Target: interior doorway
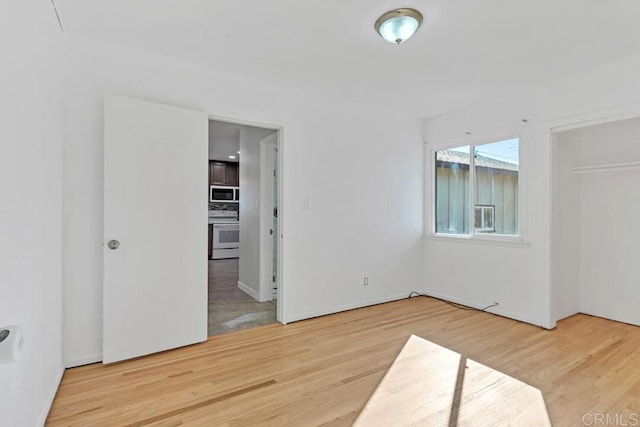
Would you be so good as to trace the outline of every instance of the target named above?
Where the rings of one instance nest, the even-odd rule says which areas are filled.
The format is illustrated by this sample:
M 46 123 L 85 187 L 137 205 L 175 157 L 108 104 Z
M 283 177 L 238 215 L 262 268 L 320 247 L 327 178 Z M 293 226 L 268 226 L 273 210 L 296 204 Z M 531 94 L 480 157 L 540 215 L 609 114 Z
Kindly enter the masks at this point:
M 632 118 L 554 132 L 553 137 L 552 270 L 554 313 L 556 321 L 579 312 L 633 324 L 640 325 L 640 312 L 636 309 L 640 294 L 635 273 L 638 256 L 637 242 L 640 237 L 640 186 L 636 185 L 640 177 L 640 145 L 637 137 L 640 133 L 640 118 Z
M 277 216 L 268 228 L 263 221 L 263 207 L 274 203 L 280 192 L 277 177 L 266 177 L 261 142 L 266 139 L 272 140 L 274 151 L 277 157 L 280 137 L 278 129 L 225 121 L 211 118 L 209 122 L 209 190 L 208 307 L 208 330 L 209 336 L 277 322 L 279 300 L 262 289 L 261 272 L 265 261 L 261 249 L 267 239 L 277 244 L 279 239 L 267 233 L 279 224 Z M 276 271 L 280 263 L 275 250 L 269 261 Z M 262 190 L 265 185 L 271 186 L 273 192 L 267 200 Z
M 261 208 L 260 284 L 261 300 L 277 300 L 279 287 L 278 258 L 278 244 L 279 240 L 278 213 L 279 206 L 278 199 L 278 155 L 277 134 L 272 134 L 260 141 L 261 197 L 263 201 Z

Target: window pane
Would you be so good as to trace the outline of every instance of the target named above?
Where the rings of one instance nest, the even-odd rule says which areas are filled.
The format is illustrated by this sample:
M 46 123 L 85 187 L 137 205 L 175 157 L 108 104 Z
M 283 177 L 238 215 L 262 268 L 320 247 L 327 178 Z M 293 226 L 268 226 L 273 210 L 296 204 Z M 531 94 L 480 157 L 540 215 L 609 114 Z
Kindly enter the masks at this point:
M 518 210 L 519 149 L 519 138 L 497 142 L 476 146 L 474 150 L 475 173 L 474 182 L 476 214 L 475 233 L 492 233 L 510 235 L 519 235 Z M 478 213 L 478 207 L 482 207 L 481 213 Z
M 469 172 L 470 146 L 465 146 L 447 150 L 437 151 L 435 162 L 435 184 L 436 190 L 435 217 L 436 233 L 469 234 Z
M 494 219 L 494 210 L 492 209 L 485 209 L 484 212 L 483 224 L 483 228 L 488 229 L 494 229 L 493 225 Z

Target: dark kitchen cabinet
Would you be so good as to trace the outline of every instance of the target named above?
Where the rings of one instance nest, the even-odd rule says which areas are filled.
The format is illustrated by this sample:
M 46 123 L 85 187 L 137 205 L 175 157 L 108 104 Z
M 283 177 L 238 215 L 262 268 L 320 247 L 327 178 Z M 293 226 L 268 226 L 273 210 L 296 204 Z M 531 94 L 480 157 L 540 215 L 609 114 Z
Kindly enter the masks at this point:
M 209 181 L 210 185 L 226 185 L 226 164 L 222 162 L 217 162 L 213 161 L 208 165 L 210 166 L 209 175 Z
M 239 186 L 239 168 L 238 163 L 232 162 L 210 161 L 209 164 L 209 185 L 234 186 Z
M 239 167 L 238 163 L 227 163 L 226 170 L 226 180 L 227 184 L 226 185 L 239 187 Z

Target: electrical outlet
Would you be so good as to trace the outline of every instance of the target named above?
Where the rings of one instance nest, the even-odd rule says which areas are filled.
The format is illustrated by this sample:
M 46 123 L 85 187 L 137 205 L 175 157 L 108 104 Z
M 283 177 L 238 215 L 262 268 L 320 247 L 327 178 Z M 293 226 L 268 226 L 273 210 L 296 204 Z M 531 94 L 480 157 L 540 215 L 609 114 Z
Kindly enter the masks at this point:
M 496 306 L 499 306 L 499 303 L 496 301 L 495 301 L 492 303 Z
M 363 284 L 364 286 L 368 286 L 369 279 L 368 277 L 364 277 L 363 280 Z

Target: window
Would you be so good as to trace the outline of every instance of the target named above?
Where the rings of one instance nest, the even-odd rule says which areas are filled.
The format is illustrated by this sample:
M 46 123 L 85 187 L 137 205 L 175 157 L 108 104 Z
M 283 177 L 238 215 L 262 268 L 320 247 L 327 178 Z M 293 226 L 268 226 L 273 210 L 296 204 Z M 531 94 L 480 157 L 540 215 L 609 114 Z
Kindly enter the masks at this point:
M 435 232 L 439 234 L 457 234 L 461 235 L 482 234 L 519 235 L 519 212 L 518 208 L 519 186 L 519 138 L 477 145 L 457 147 L 435 152 L 435 196 L 434 217 Z
M 474 226 L 476 232 L 494 232 L 495 230 L 494 222 L 495 216 L 495 206 L 481 205 L 475 205 L 475 219 Z

